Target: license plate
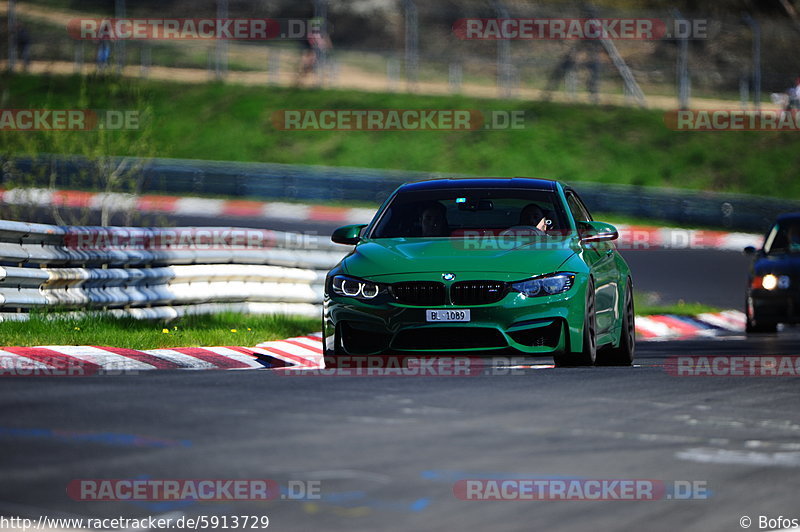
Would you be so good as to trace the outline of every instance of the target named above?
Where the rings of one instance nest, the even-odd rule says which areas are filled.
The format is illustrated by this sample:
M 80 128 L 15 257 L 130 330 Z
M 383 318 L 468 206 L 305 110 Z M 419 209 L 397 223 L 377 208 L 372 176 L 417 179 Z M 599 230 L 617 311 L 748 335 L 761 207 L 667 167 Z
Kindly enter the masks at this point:
M 426 310 L 426 318 L 427 322 L 470 322 L 470 312 L 469 308 L 464 310 Z

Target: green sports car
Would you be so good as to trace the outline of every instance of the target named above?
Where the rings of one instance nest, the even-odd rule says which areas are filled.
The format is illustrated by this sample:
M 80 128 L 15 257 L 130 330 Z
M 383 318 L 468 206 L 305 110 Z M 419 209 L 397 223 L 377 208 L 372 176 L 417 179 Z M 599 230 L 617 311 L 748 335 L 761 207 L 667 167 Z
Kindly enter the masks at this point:
M 610 224 L 595 222 L 574 189 L 557 181 L 525 178 L 435 179 L 402 185 L 385 201 L 370 224 L 340 227 L 332 234 L 332 241 L 356 247 L 326 275 L 323 326 L 325 358 L 335 361 L 336 357 L 393 354 L 482 354 L 552 355 L 557 366 L 632 365 L 635 342 L 631 271 L 613 243 L 619 232 Z

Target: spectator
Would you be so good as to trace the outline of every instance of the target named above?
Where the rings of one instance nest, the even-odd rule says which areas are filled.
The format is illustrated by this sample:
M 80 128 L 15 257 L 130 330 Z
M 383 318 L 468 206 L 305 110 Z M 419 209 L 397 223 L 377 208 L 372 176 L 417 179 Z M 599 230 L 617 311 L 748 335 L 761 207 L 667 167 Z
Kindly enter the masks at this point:
M 795 81 L 794 86 L 787 91 L 789 96 L 788 109 L 786 110 L 796 109 L 800 109 L 800 76 Z
M 324 61 L 327 54 L 332 47 L 331 41 L 328 35 L 323 32 L 323 22 L 319 19 L 313 19 L 310 24 L 308 34 L 305 38 L 301 40 L 302 51 L 300 64 L 298 68 L 295 84 L 299 85 L 305 78 L 309 74 L 314 72 Z
M 107 68 L 109 61 L 111 51 L 110 42 L 106 39 L 100 39 L 98 42 L 98 47 L 96 60 L 97 64 L 97 68 L 98 72 L 103 72 Z

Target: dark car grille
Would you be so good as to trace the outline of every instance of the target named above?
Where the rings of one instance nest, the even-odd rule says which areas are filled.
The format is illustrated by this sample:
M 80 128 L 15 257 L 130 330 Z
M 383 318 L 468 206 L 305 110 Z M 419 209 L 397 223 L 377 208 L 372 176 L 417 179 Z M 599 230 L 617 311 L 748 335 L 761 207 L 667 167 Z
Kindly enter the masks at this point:
M 562 322 L 557 320 L 551 324 L 543 327 L 524 329 L 507 333 L 515 341 L 525 346 L 534 347 L 546 347 L 553 348 L 557 347 L 561 336 L 562 328 Z
M 443 284 L 438 282 L 418 281 L 395 283 L 391 285 L 390 290 L 396 301 L 403 304 L 425 306 L 439 306 L 445 304 L 445 288 Z
M 508 288 L 506 283 L 494 281 L 462 281 L 452 285 L 450 291 L 450 299 L 454 305 L 477 305 L 494 303 L 499 301 L 506 295 Z
M 504 337 L 497 329 L 489 328 L 452 327 L 433 327 L 404 330 L 397 333 L 390 347 L 402 350 L 468 349 L 477 348 L 494 348 L 498 349 L 508 347 L 508 344 Z

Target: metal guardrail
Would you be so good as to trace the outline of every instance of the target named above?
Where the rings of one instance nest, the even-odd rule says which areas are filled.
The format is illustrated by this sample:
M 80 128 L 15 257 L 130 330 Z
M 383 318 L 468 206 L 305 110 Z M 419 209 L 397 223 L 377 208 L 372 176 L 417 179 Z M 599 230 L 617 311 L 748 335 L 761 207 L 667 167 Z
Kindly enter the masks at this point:
M 318 316 L 325 274 L 349 250 L 320 237 L 302 237 L 286 232 L 239 228 L 177 228 L 69 227 L 6 221 L 0 221 L 0 319 L 25 319 L 31 309 L 51 309 L 85 311 L 101 310 L 115 315 L 142 318 L 171 318 L 190 313 L 218 312 L 228 310 L 256 313 L 286 313 Z
M 375 169 L 173 159 L 151 159 L 143 167 L 143 192 L 159 192 L 186 195 L 214 195 L 271 199 L 285 198 L 307 202 L 358 201 L 381 203 L 399 184 L 424 178 L 457 176 L 450 174 L 396 171 Z M 741 231 L 763 233 L 778 213 L 800 211 L 800 201 L 750 195 L 574 181 L 568 176 L 536 176 L 567 180 L 576 187 L 592 211 L 654 219 L 677 224 L 709 226 Z M 18 171 L 34 176 L 56 174 L 55 188 L 80 188 L 84 180 L 90 186 L 91 165 L 78 157 L 42 156 L 35 159 L 29 158 L 14 159 L 13 164 Z

